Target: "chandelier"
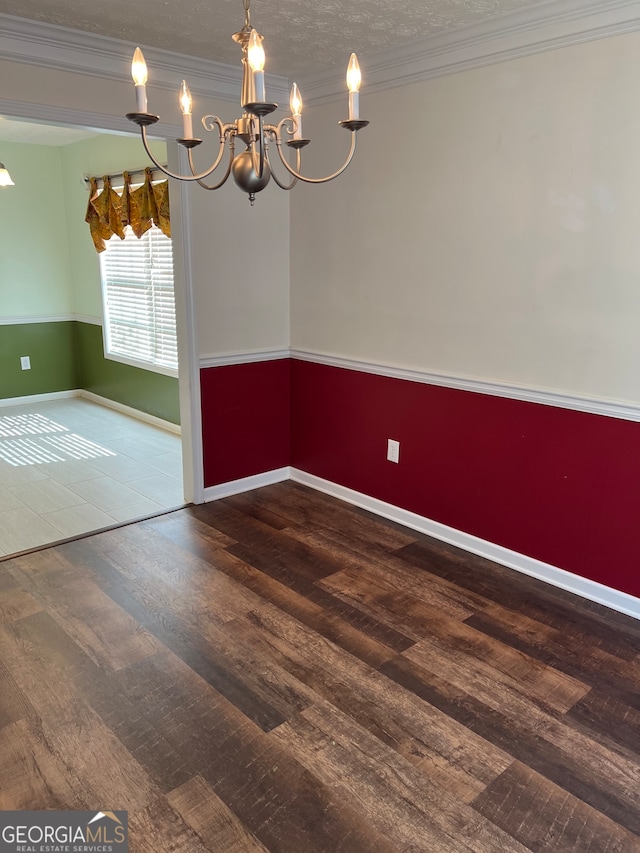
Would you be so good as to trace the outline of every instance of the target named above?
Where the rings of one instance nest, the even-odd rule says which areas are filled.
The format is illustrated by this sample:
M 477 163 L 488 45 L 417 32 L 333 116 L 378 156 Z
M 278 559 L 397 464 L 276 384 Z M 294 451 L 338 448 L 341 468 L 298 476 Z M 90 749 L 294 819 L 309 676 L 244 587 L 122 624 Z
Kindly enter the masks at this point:
M 206 115 L 200 121 L 207 132 L 218 131 L 219 148 L 213 164 L 202 172 L 197 173 L 191 151 L 203 142 L 193 134 L 192 99 L 186 81 L 182 81 L 179 100 L 183 116 L 183 138 L 175 140 L 187 150 L 190 174 L 176 174 L 158 162 L 150 150 L 147 137 L 147 128 L 158 121 L 159 117 L 148 112 L 146 91 L 147 67 L 140 48 L 136 48 L 132 63 L 132 75 L 135 86 L 137 111 L 125 116 L 139 126 L 143 145 L 154 165 L 171 178 L 196 182 L 205 189 L 216 190 L 223 186 L 231 174 L 240 189 L 247 193 L 252 206 L 256 194 L 267 186 L 271 178 L 282 190 L 291 190 L 298 180 L 313 184 L 325 183 L 341 175 L 349 165 L 355 153 L 357 131 L 367 126 L 369 122 L 359 118 L 359 92 L 361 76 L 356 54 L 351 54 L 347 70 L 347 85 L 349 93 L 349 117 L 338 124 L 351 132 L 351 146 L 345 162 L 337 171 L 324 177 L 314 178 L 301 175 L 301 151 L 311 140 L 302 136 L 302 100 L 298 86 L 293 82 L 290 99 L 291 115 L 284 118 L 276 125 L 265 123 L 265 117 L 274 112 L 279 105 L 266 101 L 264 75 L 265 52 L 262 46 L 263 37 L 250 25 L 250 0 L 243 0 L 245 15 L 244 27 L 231 38 L 242 47 L 243 76 L 241 98 L 242 116 L 229 123 L 224 122 L 216 115 Z M 288 183 L 282 182 L 271 167 L 269 144 L 275 144 L 281 164 L 292 177 Z M 228 149 L 228 161 L 217 183 L 209 184 L 204 180 L 219 168 L 224 158 L 225 149 Z M 283 149 L 283 143 L 294 152 L 292 165 Z M 245 149 L 236 154 L 236 143 L 239 138 Z

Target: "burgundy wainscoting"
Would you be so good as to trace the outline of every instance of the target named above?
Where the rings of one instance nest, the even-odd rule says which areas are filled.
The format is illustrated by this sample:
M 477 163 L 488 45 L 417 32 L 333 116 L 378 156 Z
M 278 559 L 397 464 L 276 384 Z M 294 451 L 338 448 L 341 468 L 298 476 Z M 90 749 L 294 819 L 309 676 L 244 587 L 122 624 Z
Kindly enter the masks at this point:
M 289 465 L 290 451 L 290 359 L 276 360 L 201 369 L 201 388 L 203 429 L 204 482 L 207 487 L 273 470 Z
M 640 424 L 623 420 L 294 360 L 292 364 L 292 430 L 291 463 L 294 467 L 619 590 L 640 597 L 638 537 L 640 530 Z M 400 464 L 386 461 L 387 438 L 400 440 Z

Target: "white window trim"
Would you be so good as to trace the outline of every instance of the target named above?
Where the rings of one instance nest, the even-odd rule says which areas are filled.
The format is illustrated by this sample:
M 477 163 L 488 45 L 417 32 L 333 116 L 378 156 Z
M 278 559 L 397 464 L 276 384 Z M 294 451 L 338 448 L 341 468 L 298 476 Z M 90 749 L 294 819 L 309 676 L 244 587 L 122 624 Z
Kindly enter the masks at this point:
M 100 255 L 100 285 L 103 317 L 102 318 L 102 327 L 103 353 L 105 359 L 151 372 L 156 373 L 174 378 L 178 378 L 179 374 L 179 369 L 139 359 L 126 355 L 111 351 L 109 348 L 109 317 L 107 307 L 107 296 L 104 281 L 104 253 Z
M 107 352 L 107 340 L 103 325 L 103 350 L 105 359 L 124 364 L 130 366 L 139 368 L 143 370 L 160 374 L 175 378 L 179 377 L 179 370 L 167 367 L 153 363 L 140 360 L 136 360 L 116 353 Z

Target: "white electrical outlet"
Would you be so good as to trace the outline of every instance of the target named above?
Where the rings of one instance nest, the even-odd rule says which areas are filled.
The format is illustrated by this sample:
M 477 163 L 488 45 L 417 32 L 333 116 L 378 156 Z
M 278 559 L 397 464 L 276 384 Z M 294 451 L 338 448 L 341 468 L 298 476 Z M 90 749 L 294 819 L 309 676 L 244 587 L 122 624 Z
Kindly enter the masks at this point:
M 400 442 L 392 439 L 388 439 L 387 456 L 387 460 L 395 463 L 399 463 L 399 458 Z
M 20 356 L 21 368 L 23 370 L 27 370 L 31 369 L 30 358 L 29 356 L 22 356 L 21 358 Z

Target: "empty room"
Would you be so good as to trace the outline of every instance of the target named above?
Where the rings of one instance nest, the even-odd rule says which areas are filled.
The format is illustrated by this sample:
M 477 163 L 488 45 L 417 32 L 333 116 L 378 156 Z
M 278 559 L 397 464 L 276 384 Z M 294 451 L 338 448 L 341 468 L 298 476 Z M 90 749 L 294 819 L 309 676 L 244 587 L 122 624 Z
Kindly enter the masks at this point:
M 0 483 L 0 849 L 303 853 L 339 851 L 640 851 L 640 585 L 636 542 L 640 519 L 640 100 L 640 3 L 617 0 L 402 3 L 374 0 L 321 4 L 249 1 L 89 7 L 79 1 L 4 0 L 0 19 Z M 164 347 L 167 281 L 171 279 L 173 362 L 149 354 L 142 343 L 136 255 L 157 231 L 161 253 L 145 263 L 149 337 Z M 77 426 L 66 425 L 62 405 L 89 406 Z

